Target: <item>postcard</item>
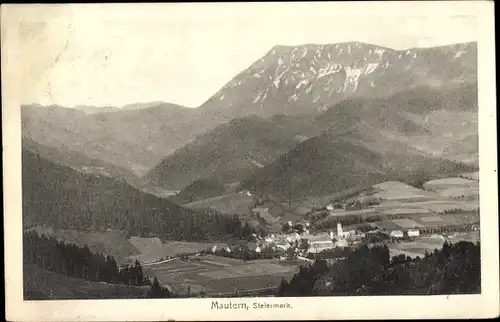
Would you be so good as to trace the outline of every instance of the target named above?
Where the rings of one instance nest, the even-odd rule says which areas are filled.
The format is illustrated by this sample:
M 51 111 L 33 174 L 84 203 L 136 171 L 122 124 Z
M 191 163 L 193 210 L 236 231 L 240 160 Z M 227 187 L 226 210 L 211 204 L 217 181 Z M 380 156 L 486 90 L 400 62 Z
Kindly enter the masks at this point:
M 13 4 L 1 6 L 2 56 L 2 111 L 5 244 L 6 319 L 14 321 L 159 321 L 482 318 L 498 316 L 500 311 L 495 67 L 493 2 L 482 1 L 430 2 L 319 2 L 111 4 Z

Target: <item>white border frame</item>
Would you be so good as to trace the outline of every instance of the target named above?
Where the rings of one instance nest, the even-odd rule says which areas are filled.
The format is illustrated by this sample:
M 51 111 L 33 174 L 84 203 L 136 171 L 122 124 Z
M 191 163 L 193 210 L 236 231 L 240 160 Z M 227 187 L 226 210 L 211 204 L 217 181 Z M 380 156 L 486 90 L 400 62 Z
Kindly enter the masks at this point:
M 99 300 L 37 301 L 23 301 L 22 280 L 21 167 L 20 102 L 19 63 L 16 56 L 17 26 L 26 11 L 41 10 L 50 5 L 1 5 L 2 75 L 2 109 L 4 197 L 4 235 L 6 299 L 6 319 L 16 321 L 114 321 L 137 320 L 148 321 L 171 320 L 267 320 L 286 319 L 305 320 L 319 319 L 468 318 L 499 317 L 499 280 L 498 233 L 496 116 L 494 30 L 494 2 L 468 1 L 444 2 L 430 2 L 308 3 L 286 3 L 190 4 L 193 8 L 193 14 L 202 14 L 207 6 L 245 10 L 249 6 L 259 6 L 261 10 L 275 10 L 277 6 L 294 6 L 298 10 L 303 6 L 315 5 L 346 12 L 350 15 L 376 14 L 403 15 L 407 13 L 429 15 L 446 13 L 450 15 L 476 15 L 478 24 L 478 55 L 480 183 L 481 231 L 481 285 L 482 293 L 477 295 L 431 296 L 375 296 L 353 297 L 258 298 L 228 299 L 234 302 L 251 304 L 256 301 L 265 301 L 269 303 L 290 303 L 293 309 L 210 310 L 212 299 Z M 81 4 L 77 5 L 63 5 L 69 10 L 97 9 L 105 15 L 110 14 L 118 7 L 129 14 L 123 18 L 132 17 L 136 6 L 152 6 L 152 13 L 157 5 L 187 5 L 183 4 Z

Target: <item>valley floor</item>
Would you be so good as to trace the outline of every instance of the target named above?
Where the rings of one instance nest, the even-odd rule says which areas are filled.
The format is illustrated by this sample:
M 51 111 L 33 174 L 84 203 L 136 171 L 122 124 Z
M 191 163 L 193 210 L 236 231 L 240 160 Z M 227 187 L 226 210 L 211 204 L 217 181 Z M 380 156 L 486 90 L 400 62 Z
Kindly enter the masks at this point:
M 89 245 L 91 250 L 113 255 L 120 265 L 131 264 L 138 260 L 142 263 L 145 275 L 152 279 L 157 276 L 159 283 L 166 286 L 177 296 L 206 296 L 211 297 L 257 295 L 274 295 L 282 279 L 289 280 L 298 272 L 300 266 L 308 264 L 308 259 L 263 259 L 246 261 L 213 255 L 209 251 L 215 246 L 219 249 L 224 249 L 231 245 L 231 241 L 219 242 L 213 241 L 205 242 L 165 241 L 158 238 L 129 237 L 118 231 L 82 232 L 71 230 L 54 230 L 37 226 L 37 232 L 55 236 L 59 239 L 81 245 Z M 475 243 L 479 240 L 479 231 L 470 228 L 479 223 L 478 181 L 448 180 L 429 182 L 426 189 L 419 189 L 397 182 L 387 182 L 376 185 L 373 196 L 381 200 L 379 204 L 356 210 L 331 210 L 320 222 L 325 226 L 319 231 L 324 234 L 336 226 L 338 221 L 359 217 L 359 224 L 344 226 L 346 230 L 356 227 L 372 216 L 378 216 L 379 220 L 370 222 L 386 233 L 397 230 L 419 229 L 422 233 L 418 238 L 411 240 L 386 240 L 391 256 L 402 254 L 414 258 L 441 248 L 446 240 L 453 243 L 463 240 Z M 127 298 L 146 298 L 149 287 L 141 287 L 91 282 L 72 278 L 43 270 L 33 265 L 26 264 L 24 271 L 26 299 Z M 250 200 L 246 195 L 234 194 L 197 203 L 211 203 L 214 207 L 239 208 L 243 204 L 247 208 Z M 279 219 L 267 213 L 274 226 L 277 219 L 280 226 L 291 218 L 305 218 L 304 214 L 286 215 Z M 469 199 L 449 196 L 446 192 L 452 189 L 463 191 Z M 255 242 L 238 241 L 239 244 L 256 244 L 264 242 L 262 238 Z M 457 231 L 455 227 L 467 227 Z
M 213 297 L 228 295 L 251 293 L 256 293 L 275 290 L 283 278 L 290 279 L 297 271 L 299 266 L 306 262 L 300 261 L 261 260 L 247 261 L 211 255 L 202 255 L 198 256 L 190 256 L 186 261 L 178 258 L 167 262 L 152 264 L 145 267 L 145 274 L 157 277 L 160 283 L 168 285 L 177 295 L 203 295 Z

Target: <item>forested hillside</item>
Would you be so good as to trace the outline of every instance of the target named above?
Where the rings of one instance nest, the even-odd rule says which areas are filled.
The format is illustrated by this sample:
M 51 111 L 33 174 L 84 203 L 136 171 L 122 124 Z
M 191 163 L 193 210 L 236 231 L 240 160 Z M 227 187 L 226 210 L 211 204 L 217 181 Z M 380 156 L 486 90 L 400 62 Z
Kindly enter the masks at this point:
M 23 150 L 23 223 L 26 228 L 49 223 L 54 228 L 85 230 L 111 229 L 128 231 L 129 235 L 142 236 L 156 235 L 164 239 L 187 240 L 203 240 L 233 236 L 241 237 L 242 223 L 238 217 L 229 217 L 220 215 L 214 211 L 196 212 L 182 208 L 170 201 L 140 191 L 126 183 L 109 177 L 83 173 L 44 159 L 27 150 Z
M 351 253 L 344 259 L 329 266 L 324 260 L 316 260 L 313 265 L 302 267 L 290 282 L 282 281 L 278 292 L 280 296 L 322 296 L 371 295 L 425 295 L 448 294 L 477 294 L 481 291 L 480 245 L 462 241 L 455 244 L 450 244 L 446 242 L 441 250 L 436 250 L 422 258 L 411 258 L 401 255 L 390 258 L 388 246 L 379 246 L 371 248 L 363 246 Z
M 289 196 L 296 198 L 327 195 L 332 193 L 349 189 L 362 189 L 377 183 L 390 180 L 402 181 L 411 185 L 418 185 L 432 179 L 443 177 L 476 170 L 473 166 L 447 160 L 425 156 L 407 145 L 390 139 L 359 124 L 341 130 L 331 130 L 298 144 L 291 150 L 241 183 L 241 189 L 247 189 L 259 194 L 265 194 L 276 197 Z
M 133 266 L 118 267 L 117 263 L 113 257 L 99 253 L 94 253 L 86 246 L 80 246 L 60 241 L 53 237 L 41 236 L 35 231 L 24 232 L 23 239 L 23 258 L 24 292 L 25 298 L 30 300 L 47 299 L 66 299 L 79 298 L 78 294 L 84 294 L 86 298 L 162 298 L 172 296 L 167 288 L 160 285 L 155 277 L 152 281 L 144 273 L 140 262 L 136 261 Z
M 37 232 L 32 231 L 24 234 L 23 239 L 23 258 L 25 263 L 34 264 L 43 269 L 69 276 L 75 278 L 82 278 L 86 280 L 102 282 L 140 286 L 147 285 L 151 285 L 151 283 L 144 275 L 140 264 L 137 260 L 134 266 L 127 266 L 119 268 L 115 259 L 109 255 L 105 256 L 100 253 L 92 253 L 87 246 L 78 246 L 74 244 L 67 244 L 53 237 L 39 236 Z

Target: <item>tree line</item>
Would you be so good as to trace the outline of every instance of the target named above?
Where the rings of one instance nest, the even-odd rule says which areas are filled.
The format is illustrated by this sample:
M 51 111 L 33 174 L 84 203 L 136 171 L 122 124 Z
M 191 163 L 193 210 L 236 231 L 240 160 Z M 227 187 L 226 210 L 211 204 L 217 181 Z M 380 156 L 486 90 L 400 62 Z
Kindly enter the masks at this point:
M 115 259 L 110 255 L 105 256 L 100 253 L 94 253 L 86 246 L 81 246 L 57 240 L 54 236 L 39 235 L 36 231 L 24 232 L 23 241 L 23 250 L 24 262 L 34 264 L 46 270 L 76 278 L 81 278 L 92 281 L 139 286 L 150 285 L 150 281 L 144 275 L 142 267 L 137 260 L 133 266 L 127 265 L 123 267 L 119 268 Z
M 96 282 L 104 282 L 114 284 L 120 284 L 136 286 L 150 286 L 149 297 L 154 298 L 167 298 L 173 296 L 167 287 L 161 286 L 155 275 L 153 281 L 146 277 L 140 263 L 137 259 L 134 264 L 135 265 L 119 267 L 115 259 L 111 256 L 96 252 L 91 252 L 88 246 L 79 246 L 74 244 L 61 242 L 52 236 L 40 235 L 34 231 L 24 232 L 23 239 L 23 257 L 24 263 L 34 264 L 41 268 L 52 272 L 62 274 L 74 278 L 78 278 Z
M 210 209 L 193 211 L 181 207 L 170 201 L 144 192 L 130 185 L 125 181 L 103 176 L 83 173 L 41 158 L 27 150 L 23 150 L 23 223 L 25 228 L 48 224 L 55 229 L 98 230 L 111 229 L 125 231 L 134 236 L 148 237 L 155 236 L 172 240 L 203 241 L 228 237 L 247 238 L 254 231 L 236 216 L 226 215 Z
M 423 257 L 411 258 L 404 255 L 389 257 L 389 250 L 386 245 L 371 248 L 365 245 L 348 254 L 345 259 L 329 265 L 323 260 L 317 260 L 311 265 L 301 267 L 299 271 L 290 281 L 282 280 L 278 290 L 278 296 L 336 296 L 359 295 L 425 295 L 448 294 L 475 294 L 480 292 L 480 245 L 462 241 L 455 244 L 445 242 L 442 249 L 427 253 Z

